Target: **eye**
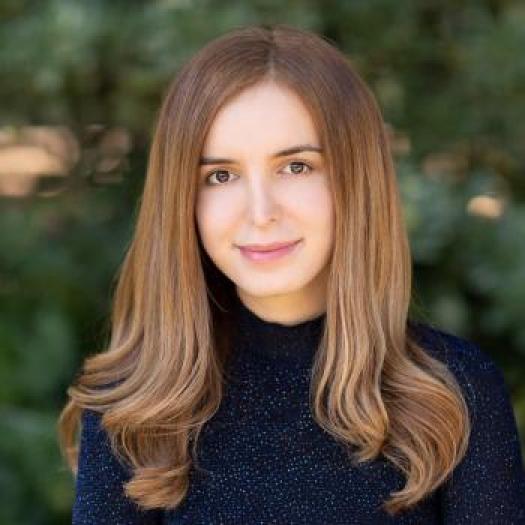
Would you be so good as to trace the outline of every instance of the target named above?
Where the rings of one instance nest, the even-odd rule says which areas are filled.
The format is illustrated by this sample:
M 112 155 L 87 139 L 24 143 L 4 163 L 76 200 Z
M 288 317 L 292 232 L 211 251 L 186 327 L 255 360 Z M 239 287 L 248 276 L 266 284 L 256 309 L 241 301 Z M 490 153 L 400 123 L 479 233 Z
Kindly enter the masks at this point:
M 292 173 L 299 175 L 300 175 L 311 172 L 313 168 L 307 164 L 301 161 L 292 161 L 286 166 L 293 166 L 292 171 Z M 304 167 L 308 168 L 307 169 L 306 173 L 302 168 Z M 300 170 L 296 170 L 297 167 L 301 168 Z
M 221 185 L 226 182 L 228 178 L 228 174 L 232 173 L 225 169 L 219 169 L 211 172 L 206 175 L 205 180 L 207 185 Z M 292 161 L 285 166 L 292 166 L 292 174 L 299 175 L 310 173 L 313 169 L 311 166 L 301 161 Z M 210 178 L 215 175 L 217 175 L 216 179 L 220 182 L 210 182 Z M 307 171 L 305 173 L 304 168 L 306 167 Z
M 221 170 L 216 170 L 209 173 L 206 177 L 206 184 L 211 185 L 219 185 L 227 179 L 227 174 L 228 174 L 232 173 L 227 170 L 223 169 L 219 169 Z M 219 174 L 217 180 L 221 181 L 217 183 L 211 182 L 209 182 L 210 178 L 211 177 L 216 174 Z

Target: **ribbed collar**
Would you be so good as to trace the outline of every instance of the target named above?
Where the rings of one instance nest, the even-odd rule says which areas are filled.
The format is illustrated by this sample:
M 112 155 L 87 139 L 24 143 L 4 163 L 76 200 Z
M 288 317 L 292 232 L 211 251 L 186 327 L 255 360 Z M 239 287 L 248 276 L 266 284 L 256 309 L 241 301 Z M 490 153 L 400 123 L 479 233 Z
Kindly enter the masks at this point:
M 276 364 L 282 363 L 287 364 L 311 364 L 322 334 L 326 313 L 306 321 L 293 325 L 286 325 L 275 322 L 270 322 L 261 318 L 243 304 L 238 297 L 236 301 L 237 311 L 237 332 L 236 337 L 238 348 L 246 358 L 252 356 L 271 361 Z

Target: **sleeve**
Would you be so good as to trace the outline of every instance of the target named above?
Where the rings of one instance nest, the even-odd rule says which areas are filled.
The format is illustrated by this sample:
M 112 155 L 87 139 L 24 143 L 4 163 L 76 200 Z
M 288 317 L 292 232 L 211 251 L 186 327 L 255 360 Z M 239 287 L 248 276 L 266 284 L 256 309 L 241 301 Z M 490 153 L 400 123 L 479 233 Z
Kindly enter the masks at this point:
M 460 372 L 457 377 L 466 394 L 466 400 L 471 412 L 471 435 L 466 455 L 456 467 L 442 489 L 442 507 L 443 523 L 448 524 L 525 525 L 525 475 L 518 431 L 509 393 L 502 373 L 489 356 L 475 346 L 472 359 Z
M 75 485 L 75 497 L 72 512 L 72 525 L 160 525 L 162 521 L 162 509 L 154 510 L 142 510 L 131 500 L 127 498 L 123 490 L 123 483 L 130 479 L 130 474 L 118 460 L 112 451 L 109 439 L 101 423 L 101 414 L 91 410 L 86 409 L 82 412 L 81 421 L 82 425 L 80 439 L 78 467 Z

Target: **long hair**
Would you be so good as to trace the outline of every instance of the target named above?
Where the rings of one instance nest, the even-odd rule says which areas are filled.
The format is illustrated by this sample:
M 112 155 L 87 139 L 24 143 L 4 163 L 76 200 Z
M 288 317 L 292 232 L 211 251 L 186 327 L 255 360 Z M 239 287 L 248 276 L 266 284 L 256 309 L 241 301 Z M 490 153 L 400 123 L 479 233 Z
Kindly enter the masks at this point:
M 124 486 L 125 494 L 143 508 L 177 508 L 188 492 L 190 467 L 196 463 L 198 434 L 219 408 L 224 389 L 234 319 L 230 313 L 234 289 L 231 282 L 213 265 L 202 247 L 195 221 L 195 205 L 200 157 L 206 135 L 219 108 L 244 90 L 268 79 L 295 91 L 310 112 L 325 152 L 335 215 L 335 239 L 327 290 L 326 320 L 310 374 L 310 406 L 316 422 L 341 443 L 346 444 L 355 464 L 383 456 L 402 471 L 407 483 L 382 505 L 391 516 L 416 504 L 444 482 L 466 452 L 470 430 L 469 411 L 458 382 L 446 365 L 421 346 L 412 335 L 408 313 L 411 296 L 411 256 L 385 124 L 374 96 L 343 53 L 322 36 L 285 25 L 260 25 L 237 28 L 211 41 L 183 65 L 165 93 L 156 121 L 148 162 L 146 177 L 133 235 L 117 275 L 111 314 L 111 333 L 105 350 L 86 357 L 82 369 L 67 391 L 69 398 L 58 420 L 61 451 L 76 476 L 79 452 L 75 437 L 83 408 L 102 413 L 102 424 L 110 438 L 113 452 L 132 466 L 132 477 Z

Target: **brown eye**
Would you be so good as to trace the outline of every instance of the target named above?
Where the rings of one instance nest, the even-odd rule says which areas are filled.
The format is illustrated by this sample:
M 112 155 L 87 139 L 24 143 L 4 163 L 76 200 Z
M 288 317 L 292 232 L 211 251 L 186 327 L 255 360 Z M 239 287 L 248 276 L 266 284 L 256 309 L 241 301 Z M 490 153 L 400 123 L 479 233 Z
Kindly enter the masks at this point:
M 223 183 L 228 182 L 228 177 L 232 173 L 225 169 L 219 169 L 211 172 L 207 175 L 205 180 L 207 185 L 224 185 Z M 286 165 L 291 167 L 291 170 L 294 175 L 304 175 L 313 171 L 313 168 L 309 165 L 301 161 L 293 161 Z M 217 182 L 211 182 L 211 178 L 215 176 Z
M 220 170 L 216 170 L 210 173 L 206 178 L 206 183 L 209 185 L 220 185 L 224 182 L 227 182 L 228 176 L 231 172 L 227 170 L 222 169 Z M 216 178 L 219 182 L 218 183 L 210 182 L 209 183 L 210 178 L 214 175 L 217 175 Z
M 288 164 L 291 168 L 292 173 L 299 175 L 300 175 L 311 172 L 312 171 L 312 167 L 305 163 L 300 161 L 293 161 Z M 307 170 L 305 171 L 304 169 L 306 166 Z

